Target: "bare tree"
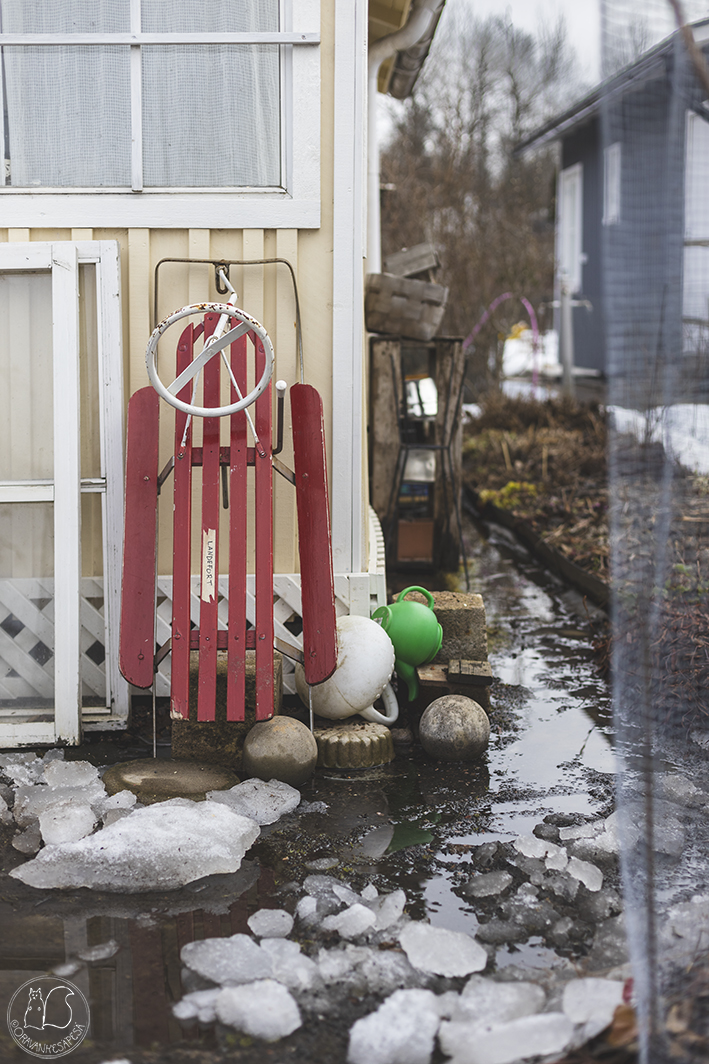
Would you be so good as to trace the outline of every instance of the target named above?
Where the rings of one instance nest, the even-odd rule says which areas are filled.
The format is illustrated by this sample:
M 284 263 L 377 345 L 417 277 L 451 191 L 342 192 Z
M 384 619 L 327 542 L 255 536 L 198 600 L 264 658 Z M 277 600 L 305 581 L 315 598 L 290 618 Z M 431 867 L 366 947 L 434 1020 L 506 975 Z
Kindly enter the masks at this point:
M 518 29 L 506 17 L 472 18 L 463 4 L 448 6 L 429 61 L 411 99 L 404 106 L 382 158 L 383 180 L 392 190 L 384 193 L 382 208 L 384 254 L 427 240 L 436 245 L 442 264 L 440 280 L 451 288 L 444 332 L 466 335 L 492 300 L 504 291 L 526 296 L 535 305 L 549 298 L 553 289 L 555 154 L 551 149 L 529 158 L 516 158 L 513 146 L 535 126 L 570 102 L 574 94 L 573 60 L 562 21 L 534 36 Z M 506 329 L 523 314 L 520 305 L 510 301 L 480 337 L 479 350 L 494 348 L 498 329 Z

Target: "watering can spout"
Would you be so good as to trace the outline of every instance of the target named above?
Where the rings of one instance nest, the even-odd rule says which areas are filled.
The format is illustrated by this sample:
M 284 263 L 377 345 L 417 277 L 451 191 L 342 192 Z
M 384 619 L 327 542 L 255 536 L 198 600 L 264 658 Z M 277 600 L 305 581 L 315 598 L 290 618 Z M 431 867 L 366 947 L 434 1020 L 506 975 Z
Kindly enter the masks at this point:
M 419 690 L 419 685 L 415 667 L 408 663 L 398 658 L 395 661 L 395 669 L 399 678 L 403 680 L 407 684 L 408 690 L 408 700 L 412 701 L 417 697 Z

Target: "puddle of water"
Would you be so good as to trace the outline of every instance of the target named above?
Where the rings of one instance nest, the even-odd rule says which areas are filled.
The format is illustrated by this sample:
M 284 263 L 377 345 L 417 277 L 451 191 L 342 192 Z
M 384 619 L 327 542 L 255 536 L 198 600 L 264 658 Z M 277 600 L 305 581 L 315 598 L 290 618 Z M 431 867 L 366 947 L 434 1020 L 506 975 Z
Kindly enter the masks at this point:
M 178 956 L 183 945 L 197 939 L 247 932 L 246 918 L 262 906 L 294 909 L 312 861 L 337 861 L 331 873 L 361 889 L 370 880 L 382 891 L 404 888 L 410 915 L 450 929 L 474 932 L 478 918 L 459 888 L 469 858 L 464 847 L 527 833 L 549 813 L 608 813 L 615 766 L 608 724 L 610 695 L 594 669 L 586 623 L 562 604 L 560 592 L 530 564 L 526 572 L 469 529 L 472 588 L 483 595 L 494 646 L 490 656 L 496 683 L 493 689 L 491 717 L 493 733 L 489 749 L 479 765 L 432 763 L 418 747 L 388 765 L 359 775 L 318 774 L 302 789 L 305 803 L 325 803 L 311 812 L 293 815 L 265 830 L 236 877 L 213 877 L 170 895 L 123 898 L 79 892 L 31 892 L 18 883 L 11 898 L 0 899 L 0 991 L 11 993 L 34 972 L 45 972 L 91 945 L 114 939 L 120 948 L 110 960 L 82 965 L 71 978 L 90 999 L 96 1056 L 87 1051 L 86 1061 L 105 1060 L 105 1053 L 188 1041 L 208 1051 L 216 1046 L 214 1032 L 194 1027 L 185 1032 L 174 1019 L 170 1008 L 188 989 Z M 557 962 L 555 953 L 533 938 L 524 945 L 498 949 L 498 966 L 514 965 L 542 970 Z

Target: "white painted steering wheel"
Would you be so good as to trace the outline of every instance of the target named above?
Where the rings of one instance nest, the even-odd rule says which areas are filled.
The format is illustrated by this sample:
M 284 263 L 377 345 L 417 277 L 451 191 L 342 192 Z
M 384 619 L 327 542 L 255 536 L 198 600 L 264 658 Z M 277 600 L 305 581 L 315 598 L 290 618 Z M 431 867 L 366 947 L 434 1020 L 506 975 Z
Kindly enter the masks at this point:
M 203 417 L 219 417 L 229 415 L 250 406 L 265 390 L 272 376 L 274 360 L 273 346 L 266 330 L 257 320 L 232 304 L 207 302 L 183 307 L 170 315 L 157 325 L 150 337 L 146 351 L 146 368 L 152 385 L 161 397 L 174 407 L 192 416 Z M 234 341 L 250 331 L 261 339 L 265 354 L 265 367 L 261 378 L 253 390 L 230 405 L 219 407 L 200 407 L 177 398 L 178 393 L 193 380 L 210 359 L 217 355 Z M 207 341 L 202 351 L 190 364 L 169 386 L 165 386 L 157 373 L 157 346 L 161 337 L 172 324 L 190 315 L 216 313 L 222 316 L 214 334 Z M 226 332 L 222 331 L 230 319 L 236 319 L 240 323 Z M 239 395 L 238 387 L 232 377 L 232 381 Z

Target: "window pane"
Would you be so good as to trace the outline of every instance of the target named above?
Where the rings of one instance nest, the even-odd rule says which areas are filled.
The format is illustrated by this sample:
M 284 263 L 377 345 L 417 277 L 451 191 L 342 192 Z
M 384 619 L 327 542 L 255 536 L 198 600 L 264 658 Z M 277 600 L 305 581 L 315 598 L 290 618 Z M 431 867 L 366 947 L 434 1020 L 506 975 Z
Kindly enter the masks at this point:
M 4 47 L 3 54 L 7 100 L 10 184 L 19 187 L 43 186 L 56 187 L 125 187 L 131 184 L 130 81 L 130 49 L 104 46 L 80 47 L 43 47 Z
M 130 28 L 130 0 L 42 0 L 38 3 L 29 3 L 25 0 L 0 0 L 0 8 L 3 32 L 45 33 L 128 32 Z
M 50 273 L 17 275 L 0 273 L 0 378 L 5 383 L 0 392 L 0 480 L 53 479 L 53 420 L 52 283 Z
M 142 29 L 146 32 L 238 32 L 275 30 L 279 29 L 278 0 L 212 0 L 206 5 L 203 0 L 142 0 Z
M 279 50 L 277 46 L 253 46 L 233 48 L 228 46 L 172 47 L 143 47 L 144 184 L 148 187 L 212 187 L 247 186 L 264 187 L 280 185 L 280 95 Z

